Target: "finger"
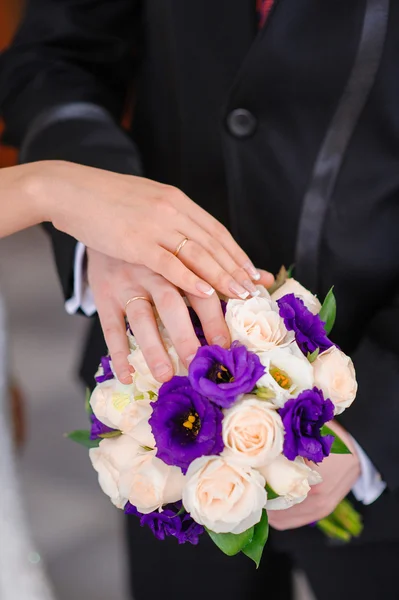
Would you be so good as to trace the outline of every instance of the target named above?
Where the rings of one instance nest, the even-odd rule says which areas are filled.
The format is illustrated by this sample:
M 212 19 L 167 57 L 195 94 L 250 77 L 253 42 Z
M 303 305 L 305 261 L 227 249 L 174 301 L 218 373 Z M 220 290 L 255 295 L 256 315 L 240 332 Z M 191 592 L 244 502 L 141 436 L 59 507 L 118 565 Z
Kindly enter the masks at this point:
M 219 298 L 215 295 L 214 297 L 202 300 L 193 296 L 187 296 L 190 304 L 198 316 L 200 320 L 204 333 L 206 339 L 209 344 L 221 346 L 225 348 L 229 347 L 231 342 L 230 337 Z
M 211 236 L 201 227 L 191 219 L 182 214 L 175 224 L 179 232 L 184 232 L 189 239 L 202 247 L 225 272 L 231 275 L 232 279 L 239 284 L 253 296 L 259 295 L 255 285 L 249 276 L 246 270 L 240 267 L 234 259 L 219 241 Z M 171 246 L 171 239 L 163 240 L 162 246 L 173 252 L 174 248 L 178 247 L 178 240 L 184 239 L 184 233 L 177 233 L 175 238 L 176 246 Z M 195 267 L 195 272 L 203 277 L 206 272 L 206 280 L 210 281 L 207 272 L 208 267 L 204 265 L 201 270 L 200 256 Z
M 173 367 L 169 356 L 165 349 L 160 336 L 151 301 L 141 299 L 137 299 L 129 304 L 126 308 L 126 312 L 130 326 L 151 372 L 157 381 L 162 382 L 168 381 L 173 375 Z M 134 297 L 134 292 L 129 297 Z
M 177 287 L 200 298 L 208 298 L 215 292 L 214 288 L 188 268 L 176 257 L 170 252 L 159 246 L 153 248 L 143 247 L 139 257 L 140 263 L 144 265 L 156 273 L 161 275 L 167 280 Z
M 267 288 L 270 288 L 273 284 L 275 280 L 273 274 L 267 271 L 260 269 L 259 270 L 260 278 L 258 282 L 257 283 L 258 285 L 262 285 Z
M 228 230 L 216 219 L 206 211 L 190 200 L 192 205 L 189 212 L 189 216 L 199 225 L 208 232 L 211 237 L 219 242 L 227 251 L 238 265 L 246 271 L 253 281 L 259 281 L 259 273 L 248 256 L 235 240 Z
M 207 281 L 216 289 L 227 297 L 245 299 L 251 294 L 243 286 L 220 266 L 217 262 L 203 247 L 192 240 L 188 239 L 187 243 L 181 248 L 178 255 L 178 259 L 187 267 L 192 271 L 195 271 L 200 276 Z M 181 240 L 181 235 L 177 234 L 177 239 Z M 254 285 L 254 289 L 257 295 L 257 291 Z
M 129 350 L 123 311 L 117 303 L 109 299 L 105 302 L 97 301 L 97 309 L 104 336 L 112 361 L 113 368 L 117 377 L 121 383 L 128 384 L 132 383 L 132 370 L 128 362 L 128 358 Z
M 153 299 L 160 317 L 180 358 L 187 368 L 193 358 L 200 344 L 195 334 L 186 304 L 177 289 L 164 279 L 159 277 L 152 283 L 150 288 Z

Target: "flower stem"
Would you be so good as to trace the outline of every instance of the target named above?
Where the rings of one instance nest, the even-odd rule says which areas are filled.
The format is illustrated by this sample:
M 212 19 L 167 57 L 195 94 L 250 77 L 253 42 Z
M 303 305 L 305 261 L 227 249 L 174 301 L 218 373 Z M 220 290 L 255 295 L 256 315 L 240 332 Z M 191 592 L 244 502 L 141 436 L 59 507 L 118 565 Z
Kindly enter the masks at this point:
M 362 533 L 363 529 L 362 517 L 355 509 L 349 501 L 344 499 L 329 516 L 317 523 L 317 527 L 326 535 L 331 538 L 338 539 L 347 542 L 353 537 L 357 537 Z
M 337 525 L 330 517 L 325 517 L 327 518 L 321 520 L 317 523 L 317 527 L 328 537 L 335 539 L 339 539 L 345 542 L 349 542 L 351 538 L 351 534 Z

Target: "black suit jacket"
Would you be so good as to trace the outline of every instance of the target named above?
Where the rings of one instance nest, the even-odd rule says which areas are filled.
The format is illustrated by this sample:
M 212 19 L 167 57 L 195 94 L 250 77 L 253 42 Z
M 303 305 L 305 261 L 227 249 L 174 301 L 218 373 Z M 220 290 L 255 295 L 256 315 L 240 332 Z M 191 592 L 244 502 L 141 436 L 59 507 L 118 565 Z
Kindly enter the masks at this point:
M 296 264 L 296 277 L 322 297 L 334 283 L 339 312 L 333 339 L 354 358 L 360 390 L 354 406 L 342 416 L 342 422 L 367 452 L 388 484 L 388 490 L 376 504 L 366 509 L 366 539 L 399 538 L 399 261 L 399 3 L 387 0 L 277 1 L 265 27 L 257 32 L 253 2 L 238 0 L 145 0 L 43 0 L 30 3 L 18 34 L 0 62 L 0 107 L 6 123 L 6 140 L 22 147 L 22 160 L 65 159 L 125 173 L 138 173 L 177 186 L 228 226 L 257 265 L 277 271 L 281 264 Z M 71 295 L 74 241 L 54 229 L 51 236 L 66 298 Z M 83 373 L 90 382 L 104 346 L 96 321 L 89 341 Z M 129 87 L 133 88 L 134 116 L 131 131 L 124 133 L 118 125 Z M 62 111 L 70 105 L 79 107 L 67 117 Z

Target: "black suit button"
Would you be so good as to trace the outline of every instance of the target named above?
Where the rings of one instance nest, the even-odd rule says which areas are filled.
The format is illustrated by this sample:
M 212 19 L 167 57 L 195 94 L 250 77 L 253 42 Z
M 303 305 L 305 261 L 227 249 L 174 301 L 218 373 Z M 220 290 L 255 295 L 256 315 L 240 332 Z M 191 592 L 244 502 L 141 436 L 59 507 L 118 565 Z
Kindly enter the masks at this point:
M 230 113 L 227 117 L 227 126 L 230 133 L 236 137 L 241 138 L 249 137 L 254 133 L 256 129 L 257 123 L 256 119 L 252 113 L 246 109 L 241 108 L 237 108 Z

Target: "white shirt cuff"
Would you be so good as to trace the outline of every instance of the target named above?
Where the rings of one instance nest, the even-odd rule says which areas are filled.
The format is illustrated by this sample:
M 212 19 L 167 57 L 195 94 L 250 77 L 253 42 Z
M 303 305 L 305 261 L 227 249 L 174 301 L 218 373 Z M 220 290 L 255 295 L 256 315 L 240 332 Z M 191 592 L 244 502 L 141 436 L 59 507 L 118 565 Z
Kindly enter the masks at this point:
M 92 316 L 97 311 L 93 295 L 87 280 L 85 263 L 86 253 L 86 248 L 84 244 L 78 241 L 75 249 L 74 272 L 74 287 L 72 297 L 65 302 L 65 309 L 68 314 L 75 314 L 80 308 L 86 316 Z
M 352 492 L 357 500 L 366 505 L 371 504 L 377 500 L 384 491 L 386 487 L 386 483 L 382 481 L 381 476 L 369 458 L 364 451 L 354 439 L 353 439 L 360 462 L 361 471 L 361 475 L 353 487 Z

